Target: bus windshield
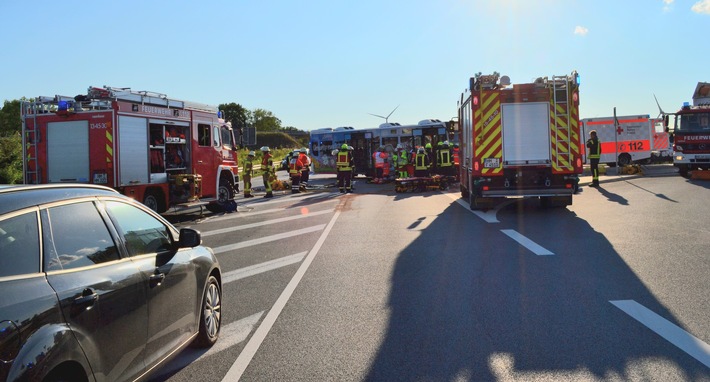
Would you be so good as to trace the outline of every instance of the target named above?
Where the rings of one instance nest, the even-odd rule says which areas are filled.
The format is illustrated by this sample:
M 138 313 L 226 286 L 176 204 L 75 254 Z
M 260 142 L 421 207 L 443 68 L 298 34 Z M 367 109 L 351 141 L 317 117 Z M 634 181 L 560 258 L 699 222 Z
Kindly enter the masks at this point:
M 710 111 L 705 113 L 698 113 L 679 115 L 679 122 L 677 130 L 679 132 L 706 132 L 710 131 Z

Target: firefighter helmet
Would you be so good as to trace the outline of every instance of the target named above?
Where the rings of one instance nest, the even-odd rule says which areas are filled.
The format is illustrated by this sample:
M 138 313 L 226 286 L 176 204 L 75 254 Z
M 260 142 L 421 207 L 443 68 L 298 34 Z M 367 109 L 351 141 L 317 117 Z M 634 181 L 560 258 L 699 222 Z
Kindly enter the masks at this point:
M 260 149 L 260 151 L 265 152 L 269 152 L 271 151 L 269 147 L 267 146 L 262 146 Z
M 399 150 L 403 149 L 402 145 L 401 144 L 397 144 L 396 149 Z
M 341 150 L 348 150 L 348 145 L 344 143 L 344 144 L 341 145 Z
M 427 149 L 431 149 L 432 147 L 431 143 L 426 143 L 425 148 Z
M 303 148 L 300 148 L 299 152 L 302 153 L 307 153 L 307 149 L 305 147 L 301 147 Z
M 248 154 L 248 156 L 253 156 L 251 157 L 255 156 L 255 152 L 254 151 L 250 151 Z

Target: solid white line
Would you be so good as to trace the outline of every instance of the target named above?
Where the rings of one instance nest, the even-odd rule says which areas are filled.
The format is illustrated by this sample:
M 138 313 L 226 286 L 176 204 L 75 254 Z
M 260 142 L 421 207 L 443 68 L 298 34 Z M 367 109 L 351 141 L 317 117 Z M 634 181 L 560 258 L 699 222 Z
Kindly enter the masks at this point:
M 336 211 L 331 220 L 323 231 L 319 239 L 304 260 L 294 276 L 286 287 L 255 332 L 223 379 L 222 382 L 231 382 L 238 381 L 241 377 L 271 329 L 290 298 L 311 264 L 335 223 L 341 211 Z
M 209 231 L 201 232 L 201 237 L 206 237 L 215 235 L 219 235 L 230 232 L 240 230 L 249 229 L 261 226 L 269 225 L 271 224 L 285 222 L 298 219 L 321 215 L 333 212 L 335 210 L 326 210 L 311 212 L 305 214 L 301 214 L 280 218 L 262 221 L 255 223 L 247 224 Z M 283 209 L 279 209 L 279 211 L 283 211 Z
M 209 220 L 205 220 L 205 222 L 217 222 L 225 220 L 230 220 L 235 219 L 242 218 L 246 215 L 250 216 L 254 216 L 264 214 L 282 212 L 291 208 L 297 208 L 296 204 L 292 204 L 286 207 L 269 209 L 268 210 L 254 211 L 245 212 L 241 211 L 233 213 L 223 215 L 218 217 L 210 218 Z M 336 199 L 328 199 L 324 200 L 320 200 L 307 206 L 310 207 L 326 203 L 333 202 L 340 202 Z M 258 204 L 254 204 L 258 206 L 262 206 L 271 202 L 263 202 Z
M 480 210 L 474 210 L 470 209 L 469 203 L 464 200 L 460 195 L 455 193 L 447 192 L 446 195 L 457 203 L 465 208 L 470 212 L 482 219 L 488 223 L 500 223 L 497 219 L 497 213 L 500 207 L 484 212 Z
M 710 368 L 710 346 L 706 343 L 633 300 L 620 300 L 612 301 L 608 301 L 644 325 L 706 366 Z
M 302 252 L 296 254 L 269 261 L 228 272 L 223 274 L 222 282 L 223 284 L 239 280 L 251 276 L 269 271 L 300 262 L 308 252 Z
M 207 350 L 201 349 L 188 348 L 179 353 L 177 357 L 168 363 L 165 367 L 160 369 L 161 375 L 168 375 L 176 371 L 180 370 L 194 362 L 196 362 L 209 356 L 220 352 L 240 343 L 245 340 L 264 313 L 264 310 L 239 320 L 223 326 L 220 330 L 219 339 L 214 345 Z
M 249 240 L 233 244 L 212 248 L 215 254 L 234 250 L 278 240 L 312 232 L 321 231 L 326 225 L 324 224 L 301 229 L 279 234 L 262 237 L 257 239 Z
M 554 255 L 554 254 L 516 231 L 511 229 L 504 229 L 500 231 L 502 232 L 510 237 L 537 255 Z

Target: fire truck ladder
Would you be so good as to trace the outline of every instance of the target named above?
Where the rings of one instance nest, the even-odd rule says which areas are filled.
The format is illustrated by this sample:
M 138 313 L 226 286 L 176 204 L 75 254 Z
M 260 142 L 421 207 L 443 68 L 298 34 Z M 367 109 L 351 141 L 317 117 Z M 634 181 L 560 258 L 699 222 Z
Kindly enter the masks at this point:
M 39 184 L 41 174 L 37 160 L 38 152 L 38 147 L 37 143 L 39 140 L 36 117 L 37 113 L 41 112 L 41 103 L 24 101 L 21 104 L 22 128 L 23 171 L 25 184 Z M 31 127 L 28 127 L 27 119 L 32 119 Z
M 556 142 L 555 147 L 555 168 L 569 168 L 571 165 L 571 149 L 570 108 L 568 104 L 569 98 L 569 81 L 567 76 L 552 76 L 552 87 L 554 110 L 554 138 Z

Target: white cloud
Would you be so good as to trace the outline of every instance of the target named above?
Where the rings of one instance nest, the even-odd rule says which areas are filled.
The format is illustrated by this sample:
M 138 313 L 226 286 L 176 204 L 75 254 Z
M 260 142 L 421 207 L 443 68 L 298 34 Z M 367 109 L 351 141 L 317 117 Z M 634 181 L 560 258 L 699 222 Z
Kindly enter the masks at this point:
M 580 26 L 576 26 L 574 32 L 574 34 L 578 35 L 585 36 L 587 35 L 589 31 L 587 28 Z M 706 0 L 706 1 L 710 1 L 710 0 Z
M 664 5 L 663 10 L 665 12 L 670 12 L 672 8 L 671 5 L 673 4 L 674 0 L 663 0 Z
M 710 15 L 710 0 L 701 0 L 694 4 L 691 9 L 693 12 L 702 14 L 706 14 Z

